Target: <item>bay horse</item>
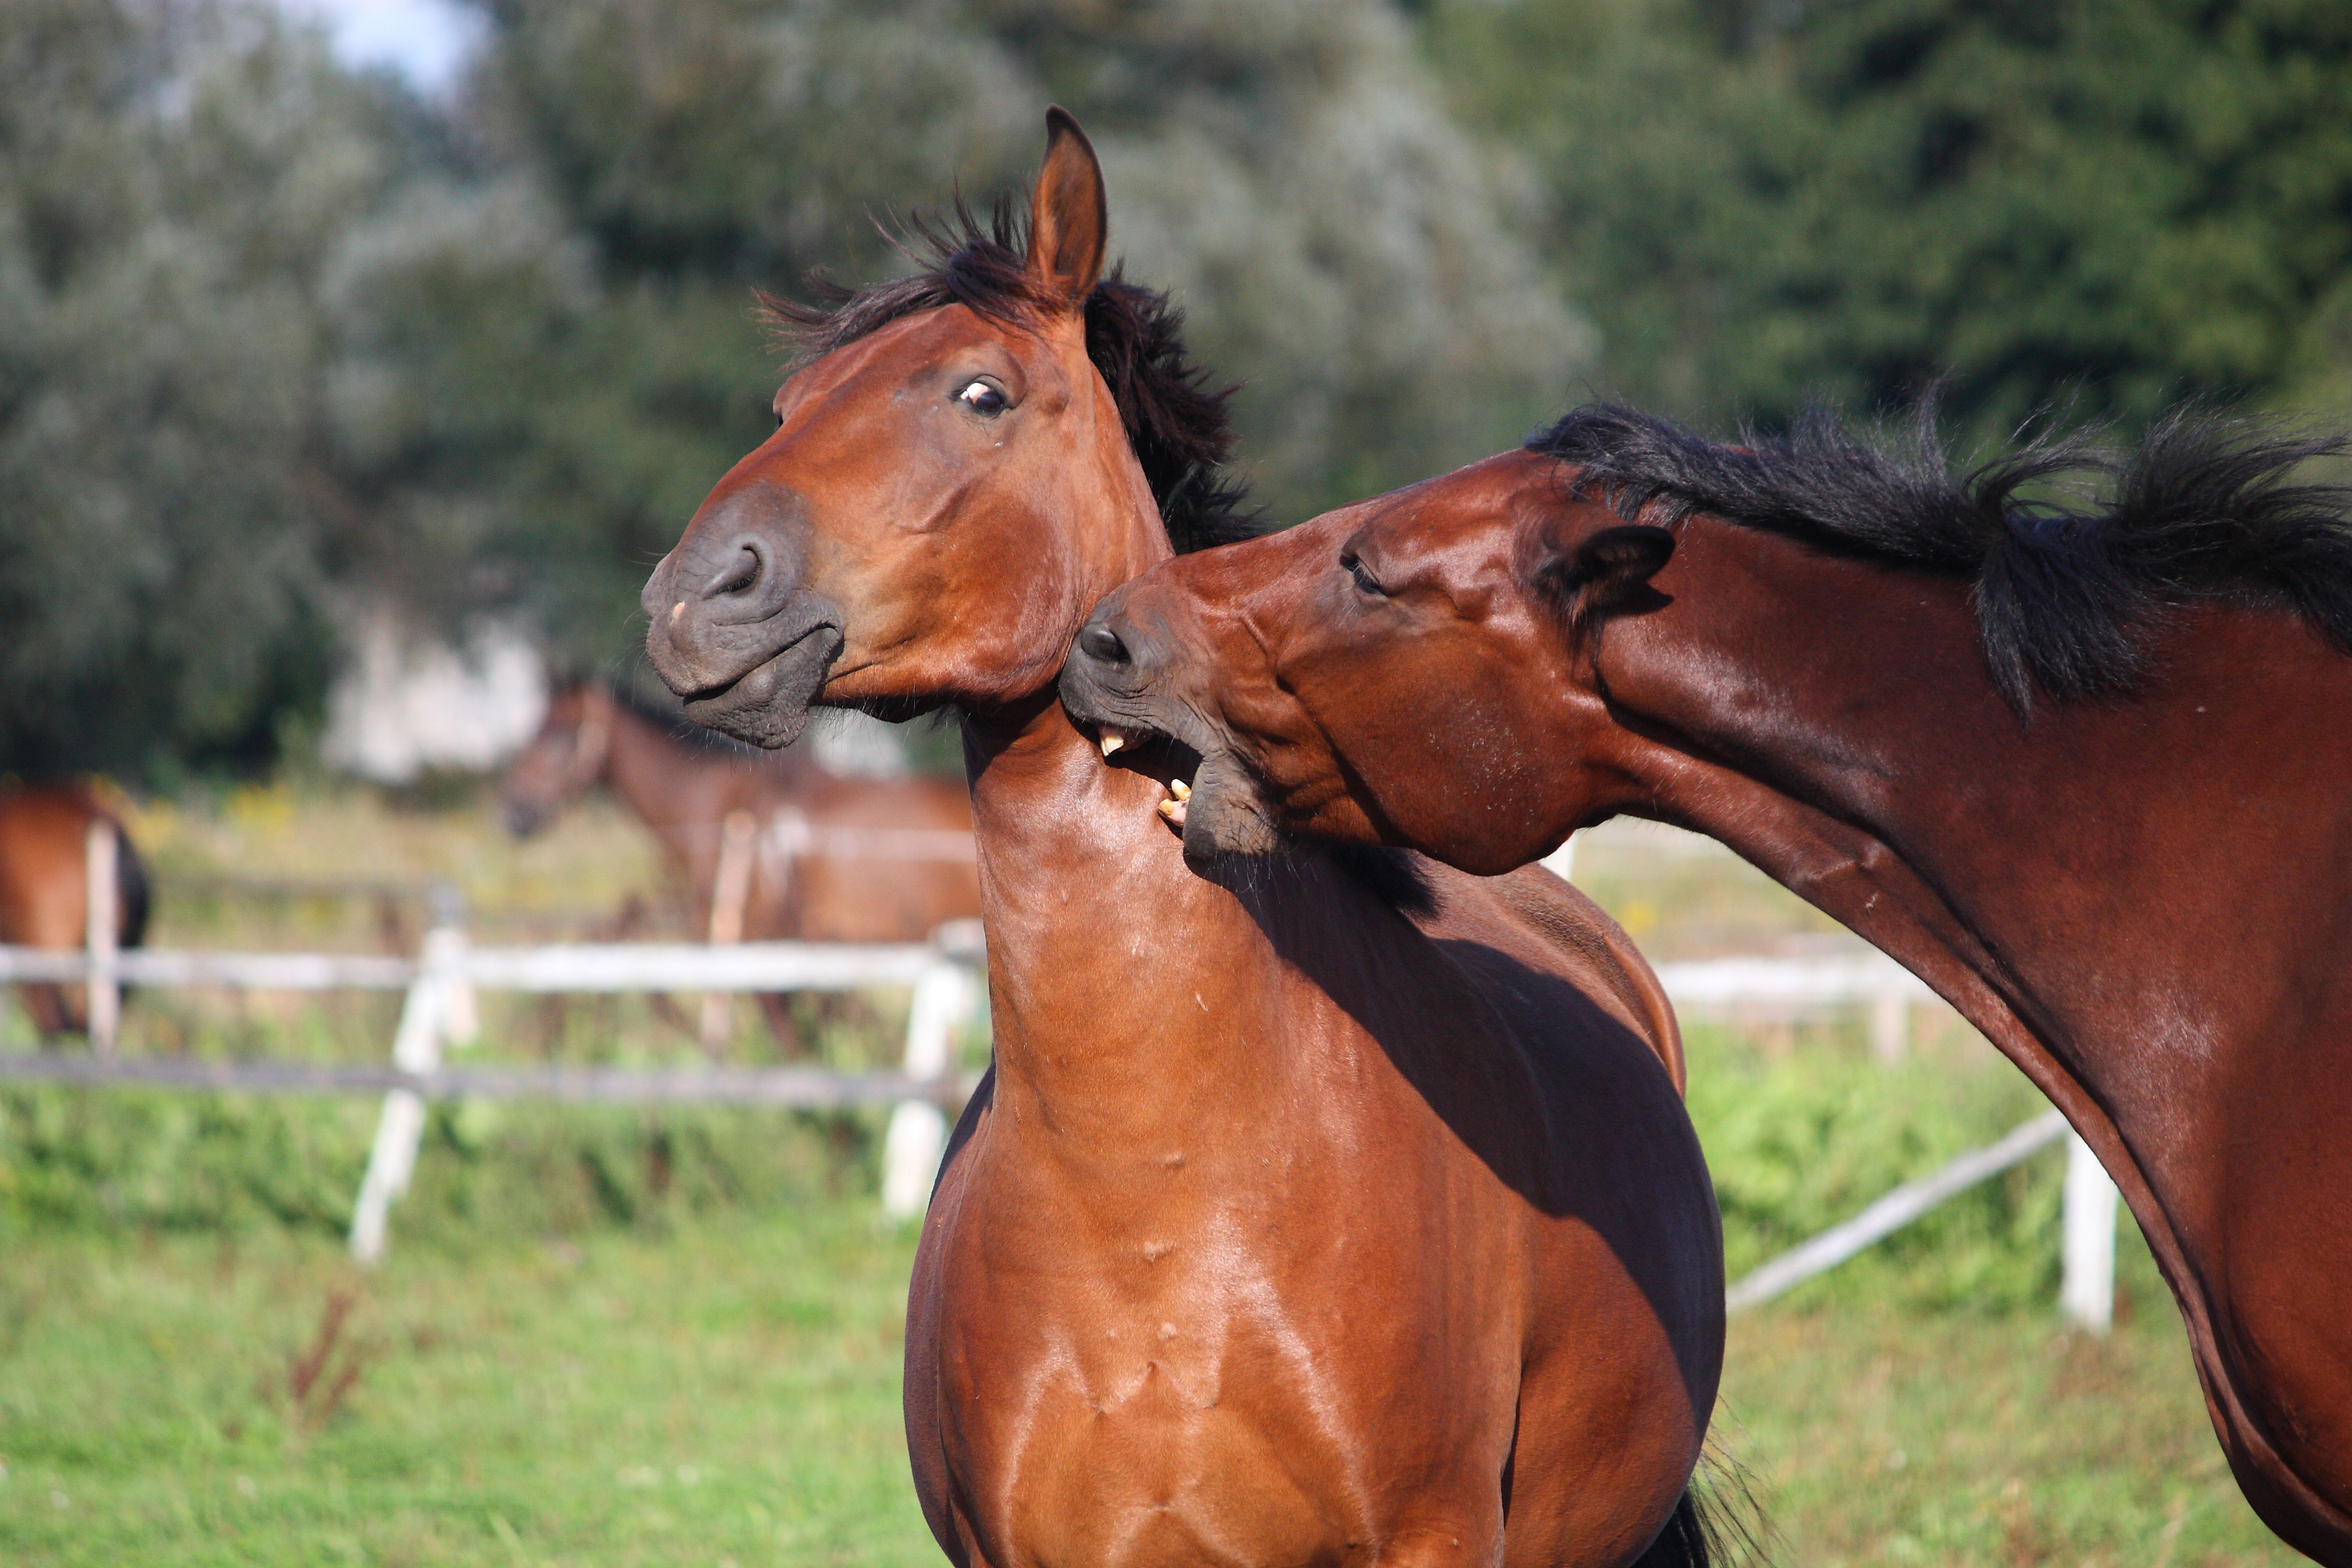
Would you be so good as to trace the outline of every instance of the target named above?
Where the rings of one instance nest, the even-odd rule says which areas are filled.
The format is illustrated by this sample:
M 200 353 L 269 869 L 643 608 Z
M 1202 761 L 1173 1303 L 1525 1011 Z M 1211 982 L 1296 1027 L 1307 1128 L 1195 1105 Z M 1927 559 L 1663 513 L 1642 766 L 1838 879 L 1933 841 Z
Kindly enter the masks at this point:
M 120 947 L 136 947 L 142 942 L 149 916 L 150 885 L 144 865 L 121 821 L 83 784 L 9 784 L 0 787 L 0 943 L 63 951 L 80 948 L 88 942 L 88 837 L 92 823 L 104 824 L 115 837 L 117 937 Z M 39 1033 L 53 1036 L 87 1029 L 87 995 L 82 986 L 32 983 L 19 987 L 19 995 Z
M 673 721 L 642 710 L 599 682 L 582 680 L 558 686 L 538 735 L 509 763 L 499 786 L 506 825 L 520 838 L 537 833 L 569 802 L 597 784 L 609 788 L 652 832 L 690 894 L 696 937 L 709 936 L 726 823 L 739 813 L 751 820 L 755 834 L 738 937 L 749 941 L 923 942 L 946 922 L 980 916 L 969 795 L 959 782 L 928 777 L 873 778 L 838 774 L 797 753 L 776 756 L 699 745 L 677 732 Z
M 2352 528 L 2345 489 L 2291 483 L 2296 465 L 2345 446 L 2189 408 L 2121 457 L 2057 441 L 1956 478 L 1928 422 L 1907 449 L 1881 450 L 1821 417 L 1791 437 L 1722 447 L 1622 407 L 1586 406 L 1513 451 L 1255 542 L 1171 563 L 1112 596 L 1080 633 L 1063 690 L 1070 710 L 1094 722 L 1179 736 L 1205 757 L 1188 804 L 1187 854 L 1268 848 L 1295 836 L 1412 847 L 1471 871 L 1500 871 L 1621 812 L 1710 834 L 1916 972 L 1996 1043 L 2061 1109 L 2117 1180 L 2179 1305 L 2213 1423 L 2245 1497 L 2280 1537 L 2324 1563 L 2352 1561 Z M 2030 482 L 2109 488 L 2106 500 L 2022 504 Z
M 778 756 L 698 742 L 680 733 L 675 720 L 641 710 L 600 683 L 582 679 L 555 689 L 540 731 L 509 765 L 501 783 L 502 811 L 509 832 L 522 838 L 538 832 L 569 801 L 596 784 L 610 788 L 655 836 L 688 896 L 696 940 L 921 942 L 951 921 L 977 919 L 980 902 L 968 794 L 959 783 L 933 778 L 879 779 L 838 775 L 797 752 Z M 756 995 L 772 1035 L 785 1055 L 802 1055 L 805 1047 L 784 994 Z M 728 1005 L 707 998 L 701 1031 L 707 1049 L 718 1049 L 731 1030 Z M 656 998 L 656 1013 L 678 1022 L 667 998 Z
M 1706 1561 L 1690 1479 L 1716 1394 L 1723 1337 L 1720 1233 L 1706 1172 L 1677 1090 L 1680 1044 L 1655 977 L 1597 908 L 1541 870 L 1485 882 L 1411 858 L 1309 851 L 1237 877 L 1194 876 L 1158 813 L 1179 759 L 1148 747 L 1108 758 L 1065 717 L 1053 690 L 1071 637 L 1100 595 L 1171 552 L 1241 534 L 1223 405 L 1189 365 L 1166 298 L 1103 272 L 1107 205 L 1096 156 L 1074 121 L 1055 109 L 1028 220 L 931 226 L 914 276 L 781 311 L 813 353 L 776 395 L 777 431 L 719 481 L 645 589 L 652 663 L 698 721 L 772 747 L 790 743 L 817 701 L 897 716 L 951 705 L 960 723 L 972 794 L 994 1030 L 995 1066 L 959 1121 L 929 1209 L 909 1288 L 905 1395 L 910 1459 L 927 1521 L 955 1564 L 1505 1563 L 1516 1568 Z

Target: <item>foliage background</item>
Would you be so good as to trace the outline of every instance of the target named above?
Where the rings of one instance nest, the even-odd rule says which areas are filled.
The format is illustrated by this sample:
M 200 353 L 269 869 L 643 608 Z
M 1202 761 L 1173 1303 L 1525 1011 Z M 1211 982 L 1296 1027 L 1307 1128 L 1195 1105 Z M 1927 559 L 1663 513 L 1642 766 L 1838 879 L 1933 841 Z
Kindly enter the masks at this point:
M 1244 459 L 1276 522 L 1498 449 L 1575 395 L 1601 389 L 1710 425 L 1780 421 L 1817 395 L 1872 409 L 1937 382 L 1966 442 L 1996 441 L 2036 408 L 2132 425 L 2186 392 L 2331 416 L 2352 405 L 2352 13 L 2323 0 L 481 0 L 486 46 L 446 94 L 339 66 L 316 31 L 259 0 L 19 0 L 0 12 L 0 773 L 108 770 L 147 784 L 261 770 L 312 731 L 348 626 L 383 608 L 423 629 L 520 615 L 562 664 L 635 668 L 635 588 L 716 474 L 761 436 L 778 364 L 748 315 L 754 286 L 794 289 L 813 266 L 857 281 L 898 264 L 867 219 L 1019 185 L 1036 155 L 1043 103 L 1068 103 L 1097 137 L 1131 273 L 1178 291 L 1204 358 L 1239 386 Z

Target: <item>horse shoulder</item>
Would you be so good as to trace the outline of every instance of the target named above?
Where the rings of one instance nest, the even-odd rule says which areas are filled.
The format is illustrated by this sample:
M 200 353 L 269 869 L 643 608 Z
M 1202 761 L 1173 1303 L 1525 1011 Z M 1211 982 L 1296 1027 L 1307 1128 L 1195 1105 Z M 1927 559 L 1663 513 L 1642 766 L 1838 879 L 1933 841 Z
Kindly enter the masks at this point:
M 991 1068 L 966 1105 L 949 1141 L 926 1215 L 909 1283 L 902 1397 L 910 1463 L 919 1501 L 936 1540 L 953 1563 L 965 1562 L 953 1518 L 950 1468 L 944 1432 L 941 1342 L 945 1302 L 942 1255 L 959 1224 L 973 1179 L 976 1151 L 971 1145 L 987 1122 L 992 1104 L 996 1072 Z

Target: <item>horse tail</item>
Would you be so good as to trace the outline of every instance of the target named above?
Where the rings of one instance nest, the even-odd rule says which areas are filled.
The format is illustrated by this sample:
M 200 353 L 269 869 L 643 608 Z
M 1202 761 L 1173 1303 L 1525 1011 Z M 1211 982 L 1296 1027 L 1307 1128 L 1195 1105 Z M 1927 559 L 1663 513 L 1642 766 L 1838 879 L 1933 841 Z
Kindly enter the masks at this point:
M 1685 1490 L 1669 1520 L 1649 1547 L 1634 1562 L 1631 1568 L 1709 1568 L 1717 1560 L 1713 1552 L 1710 1510 L 1695 1485 Z
M 152 885 L 149 873 L 131 837 L 120 821 L 109 817 L 117 843 L 117 895 L 119 917 L 120 945 L 128 949 L 142 944 L 152 907 Z
M 1710 1432 L 1701 1461 L 1669 1520 L 1648 1549 L 1633 1562 L 1630 1568 L 1770 1568 L 1770 1533 L 1755 1494 L 1751 1475 L 1728 1454 L 1716 1435 Z

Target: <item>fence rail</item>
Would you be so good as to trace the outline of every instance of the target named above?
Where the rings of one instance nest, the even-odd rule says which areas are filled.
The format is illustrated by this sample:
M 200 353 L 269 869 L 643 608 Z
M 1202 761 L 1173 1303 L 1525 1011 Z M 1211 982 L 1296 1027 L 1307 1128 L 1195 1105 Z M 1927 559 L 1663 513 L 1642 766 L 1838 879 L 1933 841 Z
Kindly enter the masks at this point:
M 2068 1134 L 2069 1128 L 2062 1114 L 2053 1110 L 2032 1120 L 1991 1145 L 1958 1157 L 1928 1177 L 1896 1187 L 1850 1219 L 1833 1226 L 1755 1269 L 1727 1289 L 1727 1310 L 1737 1313 L 1765 1302 L 1851 1258 L 1872 1245 L 1908 1225 L 1951 1197 L 2008 1169 Z
M 114 951 L 96 937 L 79 952 L 0 946 L 0 982 L 88 985 L 94 1020 L 123 986 L 309 992 L 348 990 L 399 991 L 405 994 L 387 1064 L 224 1062 L 39 1052 L 0 1054 L 0 1079 L 264 1092 L 383 1094 L 384 1105 L 353 1212 L 351 1250 L 363 1263 L 382 1258 L 391 1207 L 410 1185 L 429 1100 L 472 1097 L 635 1104 L 701 1102 L 787 1109 L 895 1105 L 885 1145 L 884 1199 L 892 1213 L 919 1213 L 945 1144 L 948 1110 L 971 1093 L 978 1079 L 953 1068 L 953 1033 L 976 1012 L 979 992 L 966 967 L 980 956 L 976 931 L 951 926 L 928 945 L 760 942 L 711 945 L 627 943 L 476 948 L 457 924 L 428 930 L 417 959 L 352 954 Z M 911 988 L 914 994 L 901 1072 L 844 1073 L 817 1068 L 445 1066 L 444 1048 L 467 1046 L 478 1033 L 477 991 L 545 994 L 690 990 L 719 994 Z
M 909 985 L 942 956 L 939 945 L 751 942 L 721 947 L 671 943 L 566 944 L 534 947 L 466 947 L 441 966 L 444 977 L 484 990 L 554 994 L 672 990 L 753 992 Z M 406 990 L 425 973 L 422 961 L 382 955 L 138 950 L 121 951 L 106 972 L 124 984 L 163 989 L 212 987 L 264 991 Z M 84 951 L 0 946 L 0 983 L 87 984 L 101 967 Z
M 384 1110 L 354 1213 L 352 1248 L 363 1262 L 381 1257 L 389 1206 L 409 1185 L 427 1100 L 473 1096 L 624 1103 L 714 1102 L 798 1109 L 896 1103 L 885 1146 L 884 1204 L 894 1213 L 919 1213 L 945 1144 L 945 1106 L 969 1095 L 977 1079 L 952 1070 L 952 1031 L 976 1010 L 979 993 L 965 966 L 980 955 L 976 931 L 955 929 L 932 944 L 623 943 L 475 948 L 454 922 L 457 900 L 440 899 L 443 923 L 427 932 L 418 959 L 362 955 L 115 950 L 110 921 L 92 918 L 88 947 L 77 952 L 0 946 L 0 981 L 88 985 L 93 1022 L 111 1016 L 119 985 L 300 991 L 366 989 L 406 992 L 389 1064 L 380 1066 L 122 1058 L 92 1029 L 99 1054 L 84 1057 L 43 1053 L 0 1054 L 0 1079 L 279 1092 L 384 1094 Z M 690 990 L 709 994 L 861 989 L 908 986 L 914 992 L 902 1072 L 846 1074 L 809 1068 L 444 1067 L 441 1049 L 474 1037 L 476 989 L 545 994 Z M 2063 1221 L 2062 1310 L 2084 1325 L 2104 1331 L 2111 1318 L 2116 1187 L 2054 1110 L 1892 1193 L 1731 1285 L 1727 1309 L 1743 1311 L 1827 1270 L 1962 1192 L 2060 1140 L 2070 1140 Z M 1660 983 L 1677 1007 L 1764 1006 L 1801 1010 L 1866 1002 L 1873 1009 L 1873 1048 L 1885 1058 L 1901 1055 L 1911 1006 L 1938 1001 L 1931 988 L 1881 953 L 1820 959 L 1738 959 L 1658 965 Z M 90 836 L 90 885 L 111 888 L 111 837 Z M 1566 876 L 1573 841 L 1546 863 Z
M 605 1103 L 719 1103 L 790 1109 L 826 1109 L 909 1101 L 960 1102 L 977 1086 L 978 1074 L 921 1079 L 893 1072 L 844 1073 L 812 1068 L 460 1067 L 413 1071 L 386 1064 L 320 1064 L 277 1061 L 208 1061 L 12 1052 L 0 1054 L 0 1079 L 86 1085 L 119 1083 L 198 1090 L 376 1095 L 400 1089 L 431 1101 L 467 1098 L 533 1099 Z
M 1815 959 L 1747 958 L 1665 963 L 1654 966 L 1662 985 L 1678 1007 L 1768 1005 L 1807 1007 L 1870 1001 L 1891 995 L 1911 1004 L 1935 1004 L 1940 1000 L 1927 984 L 1885 955 L 1874 952 L 1848 957 Z

